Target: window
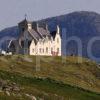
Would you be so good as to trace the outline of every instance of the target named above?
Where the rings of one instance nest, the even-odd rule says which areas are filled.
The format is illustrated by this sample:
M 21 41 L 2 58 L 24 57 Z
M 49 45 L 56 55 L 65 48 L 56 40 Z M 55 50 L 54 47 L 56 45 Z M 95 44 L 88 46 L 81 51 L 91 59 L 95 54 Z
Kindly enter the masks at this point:
M 43 52 L 44 54 L 44 50 L 43 48 Z
M 33 48 L 33 52 L 34 54 L 34 50 Z
M 39 50 L 40 54 L 41 52 L 41 47 Z
M 24 30 L 26 29 L 22 28 L 22 32 L 26 31 Z
M 53 48 L 51 48 L 51 51 L 53 51 Z
M 48 47 L 46 47 L 46 53 L 48 53 Z
M 21 46 L 24 47 L 25 42 L 23 41 L 21 41 Z
M 57 52 L 59 52 L 59 48 L 57 48 Z

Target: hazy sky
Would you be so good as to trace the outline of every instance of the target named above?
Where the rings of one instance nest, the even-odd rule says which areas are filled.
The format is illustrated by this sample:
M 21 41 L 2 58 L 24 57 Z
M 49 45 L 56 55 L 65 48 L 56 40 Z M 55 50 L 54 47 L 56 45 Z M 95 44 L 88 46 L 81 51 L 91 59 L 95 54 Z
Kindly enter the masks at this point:
M 58 15 L 66 14 L 70 12 L 77 11 L 83 11 L 81 10 L 88 11 L 95 11 L 99 13 L 100 13 L 100 0 L 0 0 L 0 30 L 4 28 L 9 27 L 15 25 L 17 25 L 18 22 L 24 19 L 25 13 L 27 14 L 29 20 L 36 20 L 45 18 Z

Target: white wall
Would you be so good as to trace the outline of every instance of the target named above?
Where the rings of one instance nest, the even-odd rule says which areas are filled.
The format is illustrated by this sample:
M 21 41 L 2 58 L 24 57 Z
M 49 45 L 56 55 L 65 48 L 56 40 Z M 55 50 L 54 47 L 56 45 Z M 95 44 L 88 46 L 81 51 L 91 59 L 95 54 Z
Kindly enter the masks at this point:
M 60 34 L 60 29 L 58 25 L 57 27 L 57 31 L 54 41 L 53 38 L 49 38 L 47 36 L 46 38 L 41 40 L 41 38 L 37 43 L 36 45 L 34 41 L 34 39 L 32 42 L 30 46 L 30 51 L 29 49 L 30 55 L 38 55 L 53 56 L 61 56 L 62 54 L 62 43 L 61 39 L 62 41 Z
M 49 40 L 47 36 L 44 40 L 39 40 L 37 44 L 35 45 L 34 39 L 32 42 L 30 46 L 30 55 L 39 55 L 52 56 L 51 50 L 52 52 L 51 47 L 53 50 L 53 52 L 57 52 L 57 48 L 59 48 L 59 54 L 55 56 L 61 56 L 61 38 L 59 34 L 56 34 L 55 40 L 50 39 Z

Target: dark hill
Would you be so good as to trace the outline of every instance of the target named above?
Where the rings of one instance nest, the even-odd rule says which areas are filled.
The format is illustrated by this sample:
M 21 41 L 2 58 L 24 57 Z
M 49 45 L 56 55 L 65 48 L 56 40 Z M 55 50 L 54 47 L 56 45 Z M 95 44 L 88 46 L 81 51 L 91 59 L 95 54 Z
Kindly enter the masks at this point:
M 53 31 L 57 28 L 56 27 L 57 24 L 60 25 L 62 31 L 63 27 L 64 28 L 66 29 L 67 33 L 66 33 L 68 38 L 72 36 L 76 36 L 80 38 L 82 40 L 83 50 L 83 55 L 84 57 L 88 57 L 87 50 L 87 45 L 90 40 L 94 37 L 96 36 L 100 36 L 100 15 L 94 12 L 80 11 L 82 12 L 75 12 L 65 15 L 63 15 L 59 16 L 46 19 L 40 21 L 40 23 L 44 23 L 44 22 L 48 23 L 50 30 Z M 77 46 L 75 42 L 73 40 L 72 43 L 71 41 L 67 47 L 66 46 L 67 53 L 68 55 L 74 53 L 76 56 L 77 54 Z M 93 48 L 92 51 L 94 56 L 99 57 L 100 57 L 100 42 L 98 41 L 97 41 L 93 44 Z M 98 59 L 93 59 L 96 60 Z
M 16 26 L 8 28 L 7 28 L 1 31 L 0 32 L 0 38 L 2 38 L 8 36 L 16 38 L 18 37 L 18 27 Z

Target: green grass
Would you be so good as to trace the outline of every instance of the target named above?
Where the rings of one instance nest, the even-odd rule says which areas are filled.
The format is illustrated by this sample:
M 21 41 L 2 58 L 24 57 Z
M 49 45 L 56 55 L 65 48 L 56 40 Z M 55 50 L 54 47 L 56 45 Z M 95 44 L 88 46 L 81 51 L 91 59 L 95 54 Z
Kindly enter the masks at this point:
M 64 100 L 100 100 L 100 94 L 99 96 L 100 90 L 100 70 L 97 66 L 95 62 L 83 58 L 83 62 L 82 63 L 78 63 L 77 61 L 78 57 L 64 57 L 65 60 L 62 64 L 62 58 L 60 57 L 46 57 L 42 58 L 40 65 L 40 71 L 36 71 L 36 57 L 34 56 L 29 56 L 15 55 L 13 56 L 1 56 L 0 59 L 0 78 L 2 78 L 4 80 L 10 80 L 11 82 L 15 82 L 19 85 L 24 88 L 21 92 L 22 95 L 26 93 L 32 94 L 36 96 L 36 97 L 45 98 L 45 100 L 62 100 L 60 99 L 64 98 Z M 24 100 L 26 100 L 28 99 L 24 96 L 23 95 Z M 1 95 L 1 97 L 5 97 L 5 95 Z M 41 79 L 37 77 L 41 77 L 43 79 Z M 3 100 L 7 100 L 5 99 L 0 99 Z M 27 61 L 30 60 L 32 61 Z M 18 98 L 14 99 L 15 100 Z M 9 100 L 11 99 L 6 99 Z
M 25 88 L 21 90 L 24 91 L 21 93 L 27 93 L 31 92 L 29 93 L 34 93 L 34 89 L 37 89 L 42 93 L 41 91 L 44 91 L 49 94 L 56 94 L 60 97 L 58 98 L 63 97 L 63 99 L 68 100 L 69 100 L 70 97 L 70 100 L 95 100 L 93 99 L 98 100 L 100 100 L 100 96 L 99 94 L 88 91 L 85 90 L 81 88 L 75 87 L 69 86 L 71 85 L 63 84 L 62 82 L 58 82 L 54 80 L 48 78 L 44 79 L 35 78 L 29 77 L 25 77 L 19 74 L 11 73 L 3 71 L 0 71 L 0 78 L 4 80 L 9 80 L 11 82 L 15 82 L 22 87 L 23 87 Z M 32 95 L 37 95 L 37 96 L 41 93 L 36 93 L 38 94 L 34 94 Z M 53 98 L 50 100 L 54 100 Z M 26 90 L 29 89 L 31 90 Z M 6 99 L 9 100 L 11 99 Z M 49 100 L 49 96 L 48 99 Z

